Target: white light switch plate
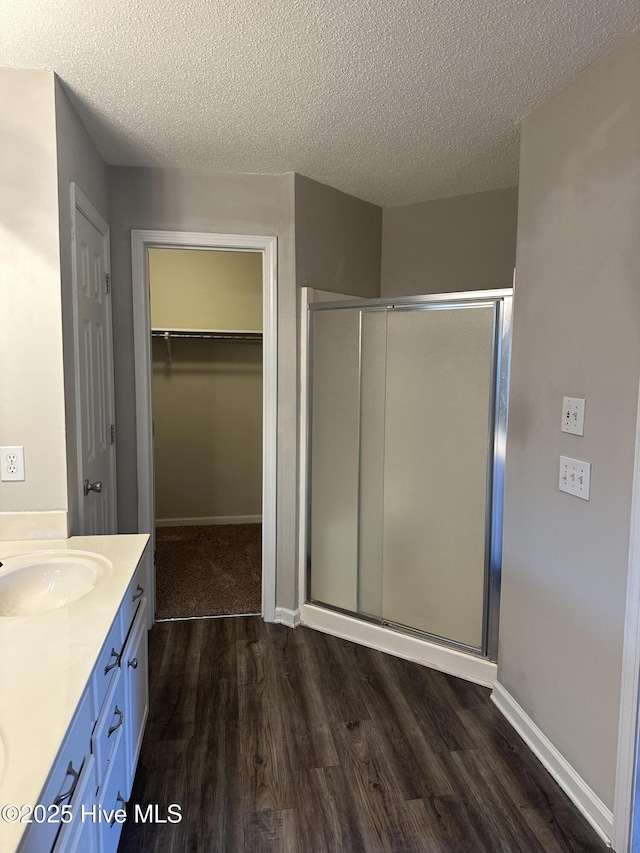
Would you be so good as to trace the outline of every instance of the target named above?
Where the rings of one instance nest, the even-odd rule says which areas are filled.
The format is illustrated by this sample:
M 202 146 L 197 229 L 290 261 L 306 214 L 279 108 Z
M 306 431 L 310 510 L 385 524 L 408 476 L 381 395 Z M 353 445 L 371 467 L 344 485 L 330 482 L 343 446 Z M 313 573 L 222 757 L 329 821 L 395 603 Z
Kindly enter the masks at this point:
M 4 446 L 0 448 L 0 481 L 25 481 L 24 450 L 23 446 Z
M 561 431 L 582 436 L 584 435 L 584 426 L 585 398 L 563 397 L 563 404 Z
M 560 461 L 559 489 L 584 500 L 589 500 L 590 494 L 590 485 L 591 463 L 567 457 L 561 456 Z

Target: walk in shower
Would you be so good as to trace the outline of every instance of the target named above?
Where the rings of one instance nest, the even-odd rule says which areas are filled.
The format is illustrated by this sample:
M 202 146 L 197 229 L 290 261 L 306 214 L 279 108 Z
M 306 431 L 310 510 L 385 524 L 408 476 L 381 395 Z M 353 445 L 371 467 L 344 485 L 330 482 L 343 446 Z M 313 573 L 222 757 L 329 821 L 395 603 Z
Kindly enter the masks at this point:
M 306 600 L 313 604 L 493 660 L 497 653 L 504 456 L 505 447 L 511 307 L 510 289 L 387 300 L 360 300 L 311 303 L 308 314 L 308 492 Z

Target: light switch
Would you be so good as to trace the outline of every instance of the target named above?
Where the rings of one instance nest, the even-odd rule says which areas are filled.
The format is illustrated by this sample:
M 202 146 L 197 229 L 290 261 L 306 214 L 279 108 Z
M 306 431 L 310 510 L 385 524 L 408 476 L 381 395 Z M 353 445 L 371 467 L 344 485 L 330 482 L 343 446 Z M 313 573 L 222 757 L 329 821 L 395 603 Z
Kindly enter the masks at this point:
M 559 489 L 584 500 L 589 500 L 590 492 L 590 483 L 591 463 L 567 457 L 561 456 L 560 461 Z
M 585 398 L 563 397 L 563 404 L 561 431 L 582 436 L 584 435 L 584 424 L 585 402 Z

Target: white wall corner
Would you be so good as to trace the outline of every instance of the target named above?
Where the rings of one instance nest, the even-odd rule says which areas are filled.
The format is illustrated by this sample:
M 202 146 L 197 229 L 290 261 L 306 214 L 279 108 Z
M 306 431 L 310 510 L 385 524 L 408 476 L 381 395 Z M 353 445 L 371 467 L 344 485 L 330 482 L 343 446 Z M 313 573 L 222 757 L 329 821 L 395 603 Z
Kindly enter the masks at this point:
M 292 610 L 287 608 L 280 607 L 276 607 L 275 614 L 275 621 L 276 623 L 285 625 L 292 628 L 297 628 L 300 624 L 300 613 L 299 609 Z
M 567 795 L 589 823 L 606 844 L 610 845 L 613 832 L 613 813 L 603 802 L 505 688 L 497 681 L 493 688 L 491 699 L 499 710 L 520 736 Z

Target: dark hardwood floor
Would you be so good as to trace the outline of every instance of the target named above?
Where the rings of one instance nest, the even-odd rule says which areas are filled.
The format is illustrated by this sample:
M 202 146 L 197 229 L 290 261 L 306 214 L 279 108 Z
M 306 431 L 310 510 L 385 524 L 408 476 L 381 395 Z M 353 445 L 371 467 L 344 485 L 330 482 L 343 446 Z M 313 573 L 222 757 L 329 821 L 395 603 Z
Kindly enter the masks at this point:
M 489 690 L 426 668 L 304 628 L 293 630 L 263 623 L 259 616 L 157 624 L 150 636 L 151 697 L 150 715 L 119 853 L 240 851 L 303 853 L 346 851 L 433 851 L 439 853 L 516 853 L 585 853 L 607 849 L 490 701 Z M 182 806 L 183 821 L 176 824 L 141 824 L 133 821 L 134 804 L 158 806 L 161 818 L 173 802 Z

